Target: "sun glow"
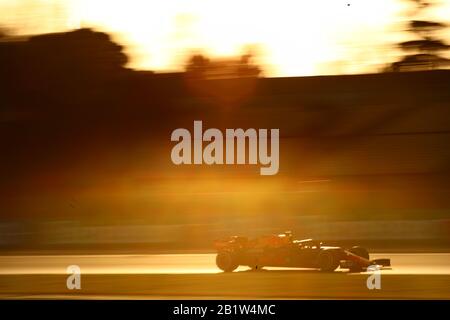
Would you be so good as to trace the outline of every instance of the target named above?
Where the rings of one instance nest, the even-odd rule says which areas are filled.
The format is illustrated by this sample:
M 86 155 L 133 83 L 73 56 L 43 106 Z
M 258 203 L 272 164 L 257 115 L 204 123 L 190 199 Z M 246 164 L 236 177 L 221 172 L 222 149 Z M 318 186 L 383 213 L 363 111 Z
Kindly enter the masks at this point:
M 215 57 L 235 55 L 251 50 L 258 58 L 257 63 L 263 65 L 266 75 L 275 76 L 284 76 L 375 71 L 381 64 L 386 62 L 386 56 L 393 53 L 389 46 L 396 42 L 399 30 L 398 23 L 404 20 L 405 2 L 400 0 L 313 0 L 245 0 L 173 0 L 169 1 L 153 0 L 66 0 L 62 1 L 46 0 L 33 0 L 25 3 L 54 4 L 65 3 L 65 14 L 66 28 L 83 27 L 93 27 L 99 30 L 113 33 L 116 40 L 124 44 L 131 59 L 129 67 L 162 71 L 181 70 L 189 55 L 199 52 Z M 0 4 L 16 2 L 12 0 L 0 0 Z

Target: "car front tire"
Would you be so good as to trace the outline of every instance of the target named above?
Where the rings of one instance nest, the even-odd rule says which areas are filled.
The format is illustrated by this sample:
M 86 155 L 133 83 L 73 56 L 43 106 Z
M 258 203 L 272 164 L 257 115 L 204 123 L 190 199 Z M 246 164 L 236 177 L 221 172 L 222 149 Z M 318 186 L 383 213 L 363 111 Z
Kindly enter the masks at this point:
M 224 252 L 219 252 L 216 257 L 216 264 L 218 268 L 225 272 L 231 272 L 235 270 L 238 266 L 238 264 L 235 257 L 232 253 L 227 251 L 222 251 Z

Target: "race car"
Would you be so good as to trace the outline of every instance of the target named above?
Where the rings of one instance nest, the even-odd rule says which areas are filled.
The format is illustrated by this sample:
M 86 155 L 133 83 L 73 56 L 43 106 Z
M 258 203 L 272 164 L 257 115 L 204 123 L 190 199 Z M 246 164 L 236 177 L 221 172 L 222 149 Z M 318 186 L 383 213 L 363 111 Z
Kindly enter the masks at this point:
M 253 239 L 241 236 L 234 236 L 224 239 L 215 241 L 215 246 L 217 250 L 216 263 L 218 267 L 225 272 L 232 272 L 240 266 L 247 266 L 254 270 L 260 269 L 264 267 L 278 267 L 311 268 L 318 269 L 324 272 L 331 272 L 337 269 L 338 267 L 348 269 L 352 272 L 360 272 L 365 270 L 368 266 L 390 267 L 390 259 L 379 259 L 371 260 L 368 251 L 364 248 L 359 246 L 355 246 L 349 249 L 339 247 L 322 245 L 324 244 L 319 241 L 311 239 L 299 240 L 293 240 L 291 232 L 286 232 L 281 234 L 275 235 L 264 236 Z

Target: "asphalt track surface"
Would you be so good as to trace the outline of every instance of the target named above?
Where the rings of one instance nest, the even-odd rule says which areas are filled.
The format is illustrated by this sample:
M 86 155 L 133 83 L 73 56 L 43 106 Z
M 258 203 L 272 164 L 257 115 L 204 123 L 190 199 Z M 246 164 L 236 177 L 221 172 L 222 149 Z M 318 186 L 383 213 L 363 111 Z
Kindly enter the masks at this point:
M 323 273 L 315 270 L 301 269 L 268 268 L 258 271 L 251 271 L 245 266 L 232 273 L 222 273 L 215 265 L 215 254 L 163 254 L 141 255 L 54 255 L 0 256 L 0 298 L 9 299 L 25 298 L 102 299 L 284 299 L 381 299 L 385 298 L 404 299 L 450 299 L 450 253 L 390 253 L 388 254 L 372 254 L 370 258 L 391 258 L 392 268 L 381 270 L 381 289 L 368 290 L 367 280 L 371 273 L 353 273 L 339 269 L 333 273 Z M 81 270 L 81 290 L 67 290 L 66 282 L 68 275 L 65 270 L 71 265 L 78 265 Z

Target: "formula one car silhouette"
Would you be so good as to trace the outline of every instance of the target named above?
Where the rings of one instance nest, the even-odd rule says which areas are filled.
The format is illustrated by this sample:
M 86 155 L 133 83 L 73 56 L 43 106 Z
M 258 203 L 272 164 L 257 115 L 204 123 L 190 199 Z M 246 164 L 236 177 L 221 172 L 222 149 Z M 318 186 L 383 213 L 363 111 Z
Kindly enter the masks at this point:
M 219 268 L 226 272 L 231 272 L 242 265 L 257 270 L 263 267 L 282 267 L 305 268 L 314 268 L 326 272 L 331 272 L 335 270 L 339 267 L 348 269 L 353 272 L 359 272 L 365 270 L 368 266 L 375 265 L 382 267 L 390 266 L 390 259 L 380 259 L 370 260 L 368 251 L 364 247 L 355 246 L 349 249 L 345 249 L 340 247 L 325 246 L 319 241 L 310 239 L 300 240 L 293 240 L 291 232 L 287 232 L 277 235 L 263 236 L 255 239 L 239 236 L 235 236 L 225 239 L 215 241 L 215 246 L 217 250 L 216 263 Z

